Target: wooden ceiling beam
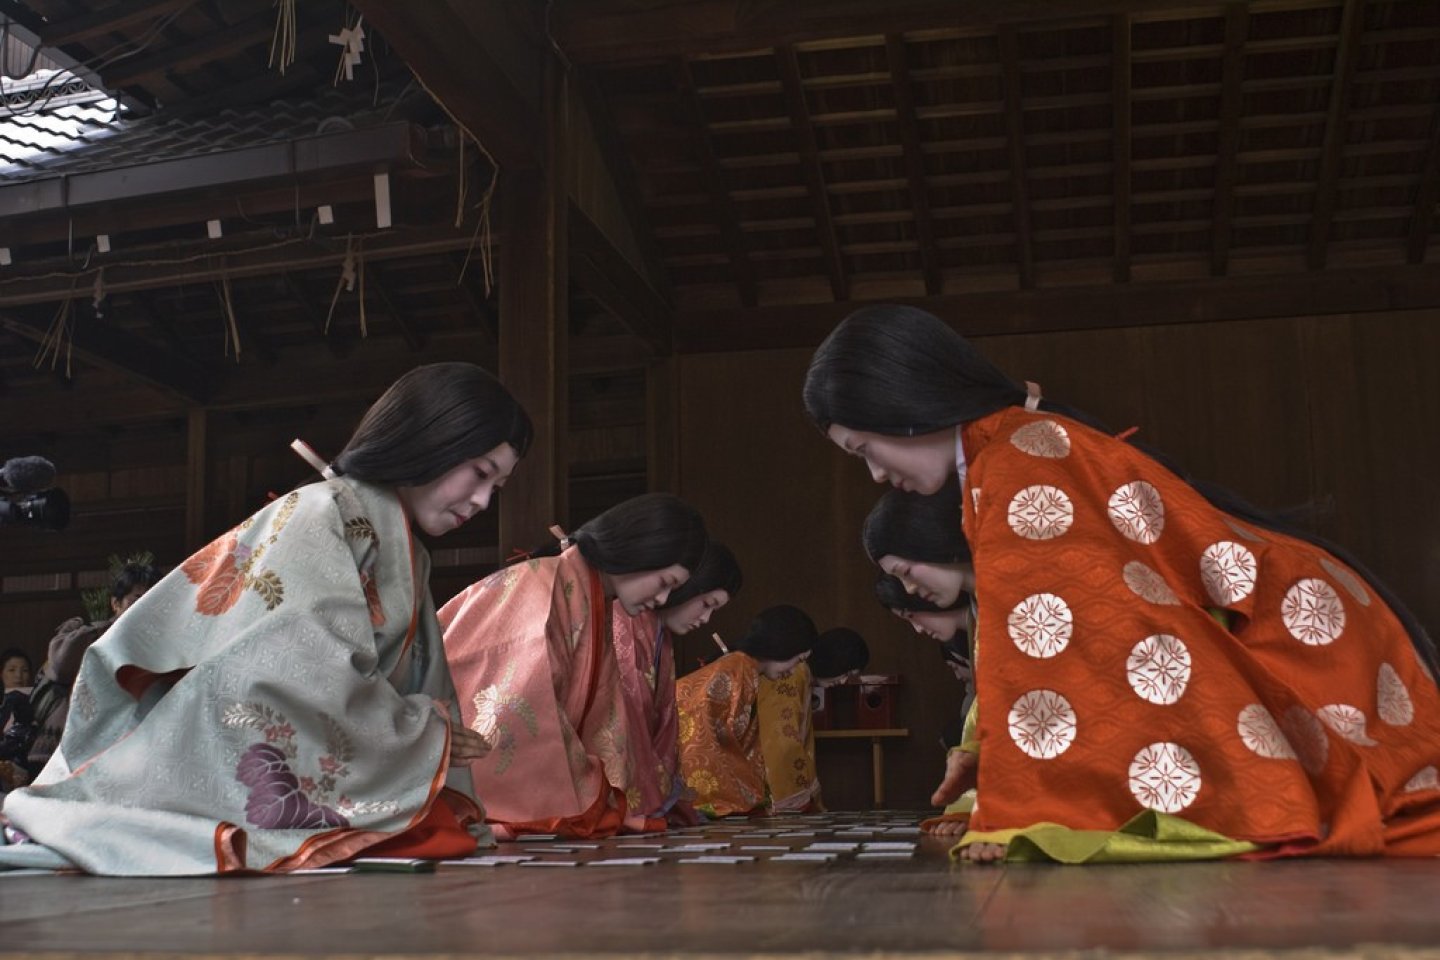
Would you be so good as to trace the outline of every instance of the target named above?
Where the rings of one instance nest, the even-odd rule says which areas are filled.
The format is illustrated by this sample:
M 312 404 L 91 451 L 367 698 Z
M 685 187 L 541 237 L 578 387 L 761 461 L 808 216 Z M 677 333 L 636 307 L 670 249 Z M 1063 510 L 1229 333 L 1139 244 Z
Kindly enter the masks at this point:
M 281 274 L 284 289 L 295 303 L 317 337 L 325 343 L 330 356 L 340 359 L 349 353 L 349 340 L 338 327 L 332 324 L 329 331 L 326 330 L 325 317 L 292 272 L 286 271 Z
M 231 58 L 250 48 L 269 42 L 273 37 L 277 14 L 269 8 L 230 25 L 220 26 L 187 42 L 165 48 L 149 56 L 117 61 L 113 67 L 101 70 L 101 76 L 109 89 L 138 85 L 154 77 L 168 73 L 188 71 L 207 64 Z M 298 25 L 297 50 L 309 51 L 318 43 L 322 43 L 335 26 L 328 18 L 323 22 L 312 16 Z
M 517 35 L 478 37 L 453 3 L 436 0 L 401 5 L 390 0 L 354 0 L 353 4 L 411 68 L 436 99 L 475 136 L 501 167 L 530 167 L 539 164 L 542 154 L 536 117 L 543 115 L 537 90 L 526 94 L 489 52 L 491 45 L 502 45 L 514 52 L 531 47 L 527 39 Z M 492 24 L 492 30 L 499 30 L 504 24 Z
M 962 334 L 973 337 L 1273 318 L 1440 308 L 1440 272 L 1425 265 L 1284 275 L 1229 276 L 1204 280 L 950 294 L 938 297 L 890 299 L 884 302 L 915 305 L 951 322 Z M 869 303 L 854 301 L 847 303 L 784 304 L 745 310 L 684 312 L 677 316 L 677 348 L 684 353 L 762 349 L 813 348 L 850 312 Z
M 741 0 L 568 0 L 557 4 L 551 19 L 551 33 L 570 61 L 589 64 L 660 61 L 688 55 L 733 53 L 775 48 L 780 45 L 839 37 L 878 36 L 932 28 L 993 29 L 1003 24 L 1081 20 L 1155 8 L 1152 0 L 888 0 L 884 4 L 868 0 L 786 0 L 782 3 Z
M 1114 100 L 1113 119 L 1113 195 L 1114 202 L 1113 277 L 1116 283 L 1129 282 L 1131 274 L 1131 210 L 1132 194 L 1131 171 L 1132 131 L 1131 103 L 1132 45 L 1130 21 L 1128 15 L 1120 14 L 1112 18 L 1112 87 Z
M 1425 158 L 1421 170 L 1421 178 L 1416 191 L 1416 202 L 1409 224 L 1406 247 L 1408 263 L 1418 264 L 1423 262 L 1433 229 L 1437 202 L 1440 202 L 1440 108 L 1437 108 L 1432 123 L 1430 137 Z
M 1306 256 L 1309 269 L 1319 270 L 1325 267 L 1331 225 L 1336 207 L 1340 170 L 1346 137 L 1347 115 L 1360 49 L 1365 16 L 1365 0 L 1345 0 L 1342 12 L 1339 40 L 1335 58 L 1320 169 Z
M 925 178 L 924 156 L 916 113 L 914 91 L 903 38 L 898 34 L 891 33 L 886 36 L 886 55 L 896 108 L 898 130 L 900 135 L 923 275 L 927 294 L 935 295 L 941 292 L 943 284 L 939 251 L 935 241 L 935 233 Z
M 742 306 L 755 307 L 758 298 L 754 268 L 748 257 L 745 243 L 727 186 L 727 175 L 717 158 L 708 130 L 705 111 L 697 90 L 690 64 L 681 58 L 673 67 L 682 107 L 693 132 L 693 142 L 702 164 L 710 198 L 712 221 L 720 223 Z
M 190 359 L 174 355 L 145 340 L 94 317 L 72 318 L 71 333 L 74 356 L 84 363 L 114 372 L 153 387 L 187 404 L 203 404 L 210 391 L 210 376 L 201 365 Z M 46 342 L 50 335 L 51 323 L 13 309 L 0 311 L 0 326 L 18 336 L 38 344 Z
M 249 248 L 236 245 L 217 245 L 213 255 L 185 262 L 133 265 L 115 261 L 104 265 L 106 288 L 111 294 L 196 283 L 209 283 L 227 274 L 232 280 L 284 272 L 338 268 L 347 257 L 344 237 L 316 237 L 277 242 L 266 239 Z M 387 259 L 451 252 L 468 248 L 472 242 L 473 224 L 463 224 L 458 230 L 448 224 L 442 227 L 395 229 L 365 239 L 365 256 L 371 264 Z M 84 270 L 58 270 L 53 262 L 37 263 L 32 276 L 7 274 L 0 284 L 0 308 L 30 304 L 62 301 L 91 285 L 99 266 Z M 173 248 L 133 250 L 135 258 L 149 261 L 171 259 Z
M 364 281 L 363 295 L 368 296 L 372 292 L 383 310 L 393 322 L 407 346 L 412 353 L 418 352 L 423 346 L 423 340 L 398 306 L 385 279 L 385 270 L 378 264 L 370 264 L 361 268 Z
M 1022 289 L 1033 288 L 1035 280 L 1033 242 L 1026 176 L 1023 111 L 1018 64 L 1018 35 L 1013 27 L 1003 26 L 999 34 L 999 43 L 1005 99 L 1005 120 L 1007 133 L 1013 217 L 1015 228 L 1018 281 Z
M 832 293 L 837 302 L 849 299 L 847 278 L 832 216 L 814 127 L 811 121 L 798 55 L 793 45 L 786 44 L 775 50 L 793 133 L 800 157 L 800 167 L 811 201 L 816 230 Z
M 669 355 L 674 351 L 673 310 L 670 304 L 611 242 L 601 229 L 572 203 L 569 218 L 572 283 L 592 297 L 626 325 L 658 355 Z
M 1211 275 L 1220 276 L 1227 274 L 1235 205 L 1235 188 L 1238 172 L 1244 48 L 1248 31 L 1248 14 L 1244 6 L 1232 6 L 1226 12 L 1222 68 L 1222 89 L 1219 119 L 1218 152 L 1213 203 L 1214 221 L 1211 248 Z
M 57 47 L 80 42 L 156 20 L 165 15 L 193 4 L 197 0 L 128 0 L 58 22 L 40 31 L 45 46 Z

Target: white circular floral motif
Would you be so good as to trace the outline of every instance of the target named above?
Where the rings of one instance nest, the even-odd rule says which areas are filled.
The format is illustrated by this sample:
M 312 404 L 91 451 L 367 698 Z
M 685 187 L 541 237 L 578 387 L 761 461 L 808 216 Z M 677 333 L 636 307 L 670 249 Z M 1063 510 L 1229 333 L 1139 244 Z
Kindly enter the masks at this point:
M 1269 759 L 1298 759 L 1297 755 L 1272 715 L 1262 704 L 1250 704 L 1241 710 L 1238 717 L 1237 730 L 1245 746 L 1259 756 Z
M 1011 707 L 1008 718 L 1010 735 L 1017 746 L 1025 753 L 1035 759 L 1051 759 L 1065 752 L 1073 744 L 1076 734 L 1076 715 L 1069 701 L 1057 692 L 1048 690 L 1035 690 L 1021 696 Z
M 1150 744 L 1136 754 L 1129 767 L 1129 787 L 1133 796 L 1145 808 L 1173 814 L 1182 811 L 1193 803 L 1202 786 L 1201 771 L 1192 754 L 1179 744 L 1163 741 Z
M 1388 663 L 1382 663 L 1377 676 L 1377 711 L 1381 719 L 1386 723 L 1393 726 L 1405 726 L 1410 724 L 1414 717 L 1414 707 L 1408 690 L 1395 669 Z
M 1219 541 L 1206 548 L 1200 559 L 1201 577 L 1209 597 L 1217 606 L 1226 607 L 1242 601 L 1252 593 L 1256 583 L 1257 563 L 1254 554 L 1247 548 L 1233 541 Z
M 1331 644 L 1343 632 L 1346 618 L 1344 607 L 1336 591 L 1325 581 L 1314 578 L 1307 578 L 1299 581 L 1288 590 L 1281 604 L 1282 621 L 1292 636 L 1306 645 L 1318 646 Z
M 1144 544 L 1151 544 L 1158 540 L 1164 528 L 1164 505 L 1159 491 L 1146 481 L 1135 481 L 1123 485 L 1114 491 L 1108 502 L 1108 512 L 1111 522 L 1127 539 Z
M 1073 634 L 1073 615 L 1068 605 L 1061 597 L 1046 592 L 1029 596 L 1014 607 L 1008 617 L 1009 636 L 1020 650 L 1032 657 L 1043 659 L 1053 657 L 1065 649 Z
M 1023 489 L 1016 494 L 1009 505 L 1008 520 L 1013 532 L 1027 540 L 1047 540 L 1057 538 L 1067 533 L 1073 522 L 1073 506 L 1069 497 L 1059 488 L 1048 485 L 1034 485 Z
M 1423 767 L 1405 784 L 1403 790 L 1408 793 L 1440 789 L 1440 774 L 1434 765 Z
M 1368 606 L 1372 603 L 1369 594 L 1358 577 L 1338 564 L 1322 556 L 1320 563 L 1324 570 L 1348 592 L 1363 606 Z
M 1133 691 L 1144 700 L 1159 705 L 1168 705 L 1177 702 L 1184 693 L 1191 676 L 1191 658 L 1186 646 L 1179 638 L 1165 634 L 1157 634 L 1142 641 L 1133 647 L 1127 660 L 1127 679 Z
M 1050 459 L 1064 458 L 1070 453 L 1071 447 L 1067 431 L 1062 425 L 1050 420 L 1040 420 L 1021 427 L 1012 434 L 1011 443 L 1018 449 L 1033 456 Z
M 1320 720 L 1311 712 L 1300 706 L 1293 706 L 1287 710 L 1280 725 L 1295 751 L 1302 766 L 1312 774 L 1320 774 L 1328 757 L 1329 739 Z
M 1179 605 L 1179 599 L 1160 574 L 1145 564 L 1138 561 L 1131 561 L 1125 565 L 1122 575 L 1125 583 L 1133 593 L 1151 603 L 1159 605 Z
M 1319 719 L 1332 731 L 1341 738 L 1361 746 L 1374 746 L 1378 743 L 1367 735 L 1367 719 L 1363 711 L 1352 705 L 1346 704 L 1331 704 L 1321 707 L 1317 712 Z

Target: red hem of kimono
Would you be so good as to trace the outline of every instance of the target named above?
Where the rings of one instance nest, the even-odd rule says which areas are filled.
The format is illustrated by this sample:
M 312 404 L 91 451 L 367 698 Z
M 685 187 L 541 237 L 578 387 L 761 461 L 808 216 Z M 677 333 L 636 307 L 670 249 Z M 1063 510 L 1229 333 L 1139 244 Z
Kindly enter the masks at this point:
M 479 811 L 469 798 L 449 788 L 445 788 L 420 821 L 405 831 L 363 850 L 366 857 L 438 859 L 464 858 L 476 850 L 476 838 L 468 832 L 467 825 L 479 822 Z
M 518 821 L 489 820 L 491 824 L 501 826 L 510 832 L 512 837 L 524 834 L 552 834 L 571 839 L 599 839 L 613 836 L 622 828 L 627 807 L 624 793 L 607 783 L 591 806 L 578 815 Z

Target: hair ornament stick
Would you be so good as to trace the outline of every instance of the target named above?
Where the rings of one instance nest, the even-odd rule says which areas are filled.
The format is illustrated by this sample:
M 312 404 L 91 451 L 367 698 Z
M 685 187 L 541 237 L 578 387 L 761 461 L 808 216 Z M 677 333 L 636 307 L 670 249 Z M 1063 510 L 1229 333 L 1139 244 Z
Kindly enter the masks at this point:
M 291 449 L 304 460 L 327 480 L 334 479 L 337 475 L 332 466 L 327 463 L 317 454 L 315 450 L 302 440 L 296 438 L 290 445 Z

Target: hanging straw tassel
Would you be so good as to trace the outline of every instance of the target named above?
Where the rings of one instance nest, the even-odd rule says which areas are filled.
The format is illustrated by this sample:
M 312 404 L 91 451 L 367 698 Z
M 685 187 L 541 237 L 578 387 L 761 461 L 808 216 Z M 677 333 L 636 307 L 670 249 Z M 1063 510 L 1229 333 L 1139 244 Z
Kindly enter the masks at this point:
M 323 331 L 328 334 L 332 317 L 342 289 L 353 290 L 356 282 L 356 271 L 353 234 L 347 234 L 347 241 L 346 254 L 327 315 Z
M 233 345 L 236 363 L 240 363 L 241 343 L 238 334 L 238 325 L 233 306 L 230 281 L 227 274 L 222 274 L 220 281 L 220 298 L 225 314 L 223 325 L 225 329 L 225 355 L 229 356 L 229 348 Z
M 363 250 L 363 238 L 358 245 L 359 302 L 360 314 L 360 327 L 362 339 L 368 338 L 368 328 L 366 310 L 365 261 Z
M 297 34 L 296 0 L 275 0 L 274 6 L 279 7 L 270 52 L 269 67 L 273 68 L 277 66 L 281 75 L 285 74 L 287 67 L 295 62 Z

